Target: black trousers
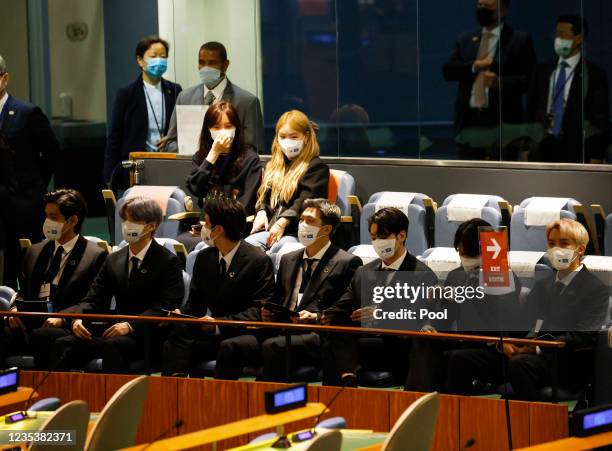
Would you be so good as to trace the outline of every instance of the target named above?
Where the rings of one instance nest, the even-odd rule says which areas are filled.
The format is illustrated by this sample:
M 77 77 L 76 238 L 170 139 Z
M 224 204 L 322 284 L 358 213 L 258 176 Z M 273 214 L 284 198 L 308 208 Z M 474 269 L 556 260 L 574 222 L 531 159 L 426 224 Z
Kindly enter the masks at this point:
M 99 358 L 103 358 L 103 370 L 107 372 L 116 373 L 125 372 L 132 361 L 144 359 L 144 347 L 141 341 L 136 338 L 133 334 L 108 338 L 94 337 L 89 340 L 82 340 L 71 334 L 55 340 L 54 353 L 54 358 L 56 362 L 63 357 L 63 361 L 59 366 L 60 369 L 68 370 L 76 368 L 82 368 L 86 367 L 87 363 L 93 359 Z
M 0 330 L 0 366 L 3 365 L 5 358 L 12 355 L 34 355 L 35 368 L 45 370 L 53 367 L 53 361 L 55 341 L 60 338 L 69 335 L 70 331 L 66 328 L 42 327 L 29 330 L 25 332 L 21 329 L 12 329 L 3 326 Z
M 180 325 L 173 328 L 170 332 L 163 346 L 162 368 L 163 374 L 168 375 L 179 373 L 184 374 L 188 374 L 194 372 L 196 364 L 206 360 L 215 360 L 219 344 L 221 340 L 219 336 L 206 332 L 195 326 L 184 325 Z
M 509 359 L 492 347 L 485 349 L 464 349 L 451 351 L 449 355 L 447 382 L 447 388 L 449 392 L 467 395 L 474 394 L 473 381 L 477 380 L 483 383 L 489 383 L 497 385 L 503 383 L 503 364 L 506 364 L 506 376 L 512 387 L 514 395 L 520 399 L 533 400 L 538 399 L 538 389 L 551 383 L 551 375 L 549 359 L 542 355 L 532 354 L 518 354 Z
M 447 370 L 447 352 L 458 346 L 454 343 L 434 340 L 420 339 L 414 339 L 411 344 L 409 369 L 404 390 L 422 392 L 443 391 Z
M 263 380 L 268 381 L 275 381 L 279 382 L 286 381 L 286 340 L 285 336 L 279 336 L 266 339 L 262 344 L 262 350 L 264 366 L 263 371 Z M 317 333 L 310 333 L 308 334 L 290 335 L 291 343 L 291 367 L 294 368 L 305 365 L 313 365 L 318 366 L 320 362 L 321 339 Z

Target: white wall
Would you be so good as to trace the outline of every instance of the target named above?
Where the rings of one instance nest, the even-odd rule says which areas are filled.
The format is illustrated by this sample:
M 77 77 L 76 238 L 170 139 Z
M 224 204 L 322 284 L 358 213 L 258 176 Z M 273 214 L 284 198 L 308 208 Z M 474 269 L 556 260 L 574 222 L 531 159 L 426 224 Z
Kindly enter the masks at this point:
M 159 32 L 161 37 L 167 40 L 171 46 L 167 78 L 175 80 L 185 88 L 200 83 L 198 75 L 197 58 L 199 47 L 207 41 L 219 41 L 226 46 L 230 63 L 227 76 L 232 82 L 262 98 L 260 27 L 259 22 L 259 0 L 158 0 L 159 22 Z
M 26 101 L 30 100 L 29 85 L 29 61 L 27 17 L 26 0 L 1 0 L 0 11 L 0 53 L 5 59 L 11 79 L 8 91 L 16 97 Z
M 59 95 L 63 92 L 70 94 L 73 100 L 73 118 L 106 122 L 106 93 L 104 35 L 103 0 L 48 0 L 49 28 L 49 41 L 51 76 L 51 92 L 53 116 L 60 115 Z M 85 40 L 76 42 L 70 41 L 66 33 L 66 25 L 77 21 L 87 23 L 89 33 Z

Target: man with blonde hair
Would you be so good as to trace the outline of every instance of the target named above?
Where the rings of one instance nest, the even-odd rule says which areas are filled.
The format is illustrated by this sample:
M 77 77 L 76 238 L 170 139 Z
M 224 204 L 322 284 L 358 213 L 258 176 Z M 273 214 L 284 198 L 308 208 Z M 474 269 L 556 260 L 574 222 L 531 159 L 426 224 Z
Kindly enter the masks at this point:
M 589 239 L 587 230 L 575 220 L 559 219 L 546 226 L 547 248 L 547 257 L 554 270 L 550 277 L 537 281 L 527 299 L 525 306 L 530 316 L 531 331 L 527 334 L 527 338 L 559 341 L 565 341 L 565 346 L 558 354 L 558 365 L 559 383 L 563 388 L 573 391 L 583 388 L 586 384 L 584 368 L 592 365 L 593 354 L 588 352 L 575 353 L 577 349 L 586 350 L 594 345 L 598 331 L 604 323 L 609 296 L 607 287 L 583 265 L 582 261 Z M 554 362 L 551 354 L 546 349 L 535 346 L 519 346 L 506 344 L 497 353 L 489 349 L 468 350 L 464 353 L 454 353 L 449 362 L 449 391 L 470 394 L 474 381 L 501 383 L 501 359 L 507 359 L 509 377 L 514 394 L 519 398 L 533 400 L 541 399 L 540 388 L 551 385 L 552 366 Z

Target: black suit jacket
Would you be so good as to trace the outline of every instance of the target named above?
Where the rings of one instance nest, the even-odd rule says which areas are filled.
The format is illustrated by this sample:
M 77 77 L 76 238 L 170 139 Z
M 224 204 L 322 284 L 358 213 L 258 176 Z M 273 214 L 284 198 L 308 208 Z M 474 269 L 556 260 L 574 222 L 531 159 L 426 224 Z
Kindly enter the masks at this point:
M 298 227 L 298 220 L 301 213 L 303 203 L 306 199 L 313 198 L 328 198 L 329 172 L 329 167 L 319 157 L 315 157 L 308 164 L 307 170 L 298 183 L 297 188 L 288 203 L 281 201 L 272 209 L 270 200 L 271 192 L 269 189 L 265 192 L 263 205 L 259 209 L 265 209 L 269 219 L 270 226 L 276 222 L 279 218 L 286 218 L 290 220 L 289 224 L 285 229 L 285 235 L 296 235 Z
M 181 264 L 178 257 L 153 240 L 143 260 L 140 264 L 137 277 L 134 283 L 130 286 L 128 271 L 129 247 L 126 246 L 120 250 L 109 255 L 82 302 L 64 311 L 72 313 L 110 313 L 111 301 L 114 296 L 116 303 L 115 313 L 121 315 L 162 316 L 168 316 L 161 309 L 173 310 L 179 307 L 183 299 L 184 289 Z M 142 327 L 145 323 L 131 323 L 134 330 Z
M 63 310 L 79 303 L 86 295 L 92 283 L 107 257 L 107 253 L 95 243 L 87 240 L 83 236 L 79 236 L 71 252 L 65 265 L 52 301 L 55 311 Z M 55 249 L 54 241 L 46 241 L 32 245 L 25 254 L 23 265 L 23 279 L 24 283 L 20 295 L 25 301 L 37 301 L 41 285 Z
M 552 275 L 548 278 L 537 282 L 527 298 L 527 305 L 534 309 L 533 322 L 534 328 L 537 320 L 542 320 L 541 330 L 537 333 L 538 337 L 548 334 L 552 335 L 554 339 L 567 342 L 564 351 L 570 352 L 575 349 L 593 346 L 597 338 L 597 332 L 605 322 L 609 299 L 609 292 L 607 287 L 584 267 L 558 297 L 553 291 L 556 274 Z M 533 338 L 536 333 L 532 333 L 528 336 Z
M 589 61 L 581 61 L 574 72 L 564 114 L 562 129 L 562 139 L 565 143 L 563 156 L 558 154 L 559 150 L 557 145 L 554 161 L 571 162 L 583 162 L 583 141 L 584 121 L 588 121 L 599 132 L 585 139 L 585 147 L 586 163 L 590 158 L 603 159 L 609 143 L 610 114 L 609 109 L 609 89 L 607 77 L 605 71 Z M 558 66 L 558 58 L 539 65 L 531 86 L 529 96 L 529 111 L 531 120 L 542 124 L 548 129 L 548 108 L 551 78 Z
M 15 241 L 15 233 L 13 225 L 14 219 L 12 216 L 14 209 L 17 186 L 14 165 L 15 153 L 4 140 L 2 135 L 0 135 L 0 204 L 2 207 L 0 210 L 0 250 L 11 244 L 4 242 L 9 240 Z M 0 273 L 0 280 L 2 275 Z
M 315 313 L 322 312 L 332 307 L 343 294 L 352 279 L 355 272 L 362 264 L 361 259 L 337 247 L 332 244 L 326 251 L 313 272 L 309 283 L 297 308 L 298 311 L 305 310 Z M 290 307 L 297 277 L 301 269 L 305 250 L 301 249 L 286 254 L 282 256 L 277 277 L 275 297 L 276 302 L 286 307 Z
M 502 29 L 499 43 L 490 70 L 498 75 L 502 89 L 489 89 L 489 111 L 498 112 L 501 104 L 503 122 L 512 123 L 521 123 L 524 119 L 523 95 L 528 91 L 531 78 L 536 62 L 536 56 L 532 38 L 529 34 L 515 30 L 505 23 Z M 455 107 L 455 129 L 457 133 L 468 125 L 465 120 L 470 106 L 471 93 L 477 74 L 473 72 L 473 65 L 477 57 L 481 38 L 482 30 L 463 33 L 456 43 L 455 49 L 448 61 L 443 67 L 443 75 L 446 81 L 459 81 Z
M 393 280 L 394 274 L 391 278 L 387 278 L 387 271 L 380 271 L 383 262 L 378 258 L 357 269 L 353 278 L 347 289 L 338 301 L 330 308 L 325 313 L 331 315 L 333 324 L 342 324 L 356 326 L 360 324 L 351 323 L 350 314 L 354 311 L 366 306 L 375 306 L 371 299 L 363 299 L 361 294 L 365 291 L 364 286 L 373 282 L 372 274 L 367 274 L 378 271 L 380 277 L 385 277 L 386 282 L 381 281 L 376 277 L 377 283 L 390 286 L 394 284 Z M 416 285 L 433 286 L 438 283 L 437 277 L 433 271 L 408 252 L 399 269 L 400 272 L 409 272 L 414 273 L 410 281 Z M 398 306 L 407 308 L 407 304 Z
M 113 107 L 109 125 L 104 167 L 104 180 L 109 182 L 114 168 L 123 160 L 129 159 L 129 152 L 146 151 L 146 139 L 149 126 L 147 103 L 142 76 L 139 76 L 134 82 L 127 86 L 118 90 Z M 181 85 L 162 79 L 162 91 L 164 96 L 165 108 L 163 131 L 166 135 L 178 94 L 182 91 Z
M 274 273 L 271 259 L 260 249 L 242 240 L 227 270 L 225 279 L 221 281 L 219 275 L 219 250 L 214 247 L 208 247 L 199 252 L 195 262 L 188 301 L 180 310 L 184 313 L 200 317 L 205 316 L 208 309 L 213 318 L 223 320 L 260 321 L 259 307 L 254 301 L 271 300 L 274 294 Z
M 15 199 L 17 209 L 15 216 L 21 237 L 26 237 L 38 242 L 41 237 L 40 227 L 44 218 L 43 196 L 54 172 L 60 151 L 58 142 L 52 130 L 48 119 L 39 107 L 17 99 L 9 95 L 0 117 L 0 131 L 9 147 L 15 152 L 13 162 L 17 187 Z

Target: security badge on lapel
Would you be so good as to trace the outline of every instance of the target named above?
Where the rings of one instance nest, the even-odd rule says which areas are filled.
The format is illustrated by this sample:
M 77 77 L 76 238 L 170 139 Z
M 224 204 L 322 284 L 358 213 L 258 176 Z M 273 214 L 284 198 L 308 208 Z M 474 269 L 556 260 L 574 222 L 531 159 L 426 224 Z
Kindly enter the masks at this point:
M 230 278 L 234 278 L 235 276 L 235 272 L 231 271 L 233 272 L 229 272 L 228 275 Z

